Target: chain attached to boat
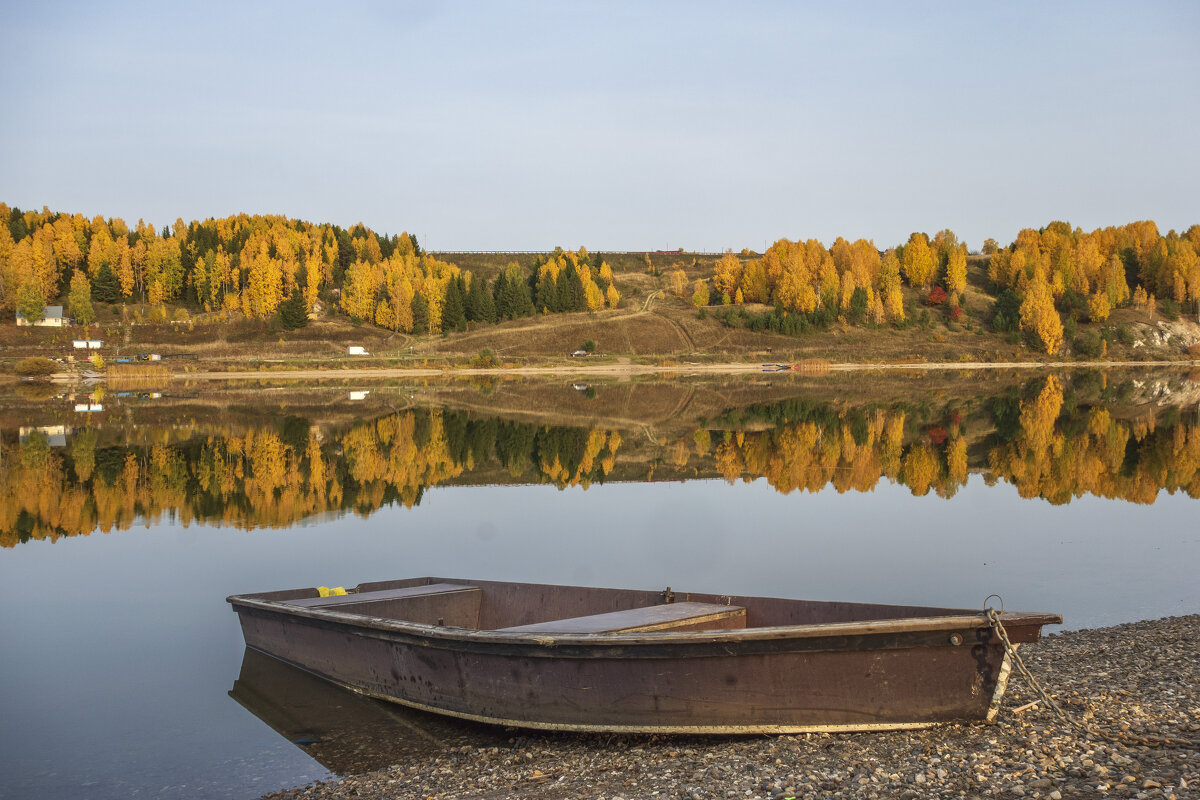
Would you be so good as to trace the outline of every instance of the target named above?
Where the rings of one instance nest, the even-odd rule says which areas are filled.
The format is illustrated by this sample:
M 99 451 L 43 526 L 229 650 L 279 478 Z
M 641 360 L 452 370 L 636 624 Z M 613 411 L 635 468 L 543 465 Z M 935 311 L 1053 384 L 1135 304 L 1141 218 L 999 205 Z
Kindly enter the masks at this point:
M 1024 663 L 1010 639 L 1000 617 L 1001 612 L 986 606 L 984 610 L 991 627 L 1001 641 L 1008 656 L 1029 687 L 1046 702 L 1061 720 L 1071 727 L 1087 736 L 1104 740 L 1114 744 L 1166 748 L 1200 748 L 1200 740 L 1170 737 L 1146 736 L 1134 736 L 1121 732 L 1109 732 L 1087 724 L 1067 714 L 1029 670 Z

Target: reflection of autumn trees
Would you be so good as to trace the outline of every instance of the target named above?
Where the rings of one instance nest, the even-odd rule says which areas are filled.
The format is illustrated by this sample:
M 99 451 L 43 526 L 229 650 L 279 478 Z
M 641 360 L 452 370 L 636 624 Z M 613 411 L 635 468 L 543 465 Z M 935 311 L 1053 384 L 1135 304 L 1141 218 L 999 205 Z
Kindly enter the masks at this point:
M 1041 497 L 1058 504 L 1086 494 L 1150 504 L 1161 490 L 1186 492 L 1190 497 L 1200 497 L 1200 425 L 1177 422 L 1159 427 L 1153 414 L 1134 421 L 1116 421 L 1105 408 L 1095 407 L 1064 413 L 1064 385 L 1053 375 L 1019 402 L 1012 439 L 994 433 L 981 440 L 989 481 L 1003 480 L 1016 486 L 1022 497 Z M 792 403 L 773 407 L 764 415 L 775 427 L 757 431 L 703 431 L 703 437 L 720 436 L 714 454 L 717 471 L 727 480 L 766 478 L 780 492 L 799 490 L 817 492 L 830 485 L 838 492 L 871 490 L 883 477 L 900 483 L 920 497 L 931 491 L 948 498 L 966 483 L 969 470 L 967 440 L 955 421 L 947 432 L 939 426 L 925 431 L 908 430 L 908 411 L 899 408 L 837 413 L 826 407 Z
M 368 514 L 385 505 L 416 506 L 427 488 L 449 483 L 512 482 L 584 487 L 614 477 L 618 451 L 623 452 L 622 476 L 644 479 L 719 475 L 730 481 L 764 478 L 778 491 L 871 491 L 883 478 L 906 486 L 915 495 L 952 496 L 974 471 L 1015 486 L 1021 496 L 1063 503 L 1084 494 L 1150 504 L 1163 489 L 1200 498 L 1200 419 L 1173 408 L 1124 420 L 1104 402 L 1121 400 L 1121 392 L 1052 376 L 975 408 L 964 420 L 964 406 L 900 405 L 844 409 L 800 399 L 732 411 L 719 420 L 654 444 L 649 459 L 640 440 L 625 448 L 619 431 L 513 422 L 442 410 L 414 409 L 384 416 L 335 433 L 310 426 L 307 420 L 289 417 L 272 427 L 216 432 L 185 426 L 129 429 L 121 447 L 102 444 L 104 430 L 84 429 L 70 435 L 65 447 L 53 447 L 40 432 L 0 442 L 0 546 L 10 547 L 21 541 L 127 528 L 166 517 L 184 524 L 199 521 L 243 527 L 282 527 L 326 511 Z
M 798 489 L 815 492 L 832 485 L 840 494 L 851 490 L 868 492 L 884 477 L 909 485 L 915 495 L 924 495 L 935 487 L 941 495 L 950 496 L 966 481 L 965 442 L 957 435 L 940 448 L 927 440 L 905 441 L 906 410 L 898 409 L 842 416 L 820 411 L 800 411 L 803 418 L 779 423 L 772 430 L 727 434 L 715 450 L 718 471 L 729 481 L 764 477 L 776 489 L 785 493 Z
M 352 510 L 365 515 L 387 504 L 416 505 L 426 488 L 445 483 L 485 464 L 493 464 L 526 481 L 586 487 L 611 473 L 622 437 L 615 431 L 540 426 L 489 419 L 473 419 L 462 413 L 420 409 L 401 412 L 357 425 L 340 436 L 325 435 L 293 417 L 279 429 L 261 428 L 235 434 L 198 436 L 177 444 L 155 443 L 97 448 L 97 430 L 87 428 L 72 435 L 68 448 L 52 449 L 44 435 L 33 433 L 20 442 L 0 442 L 0 545 L 10 547 L 21 541 L 127 528 L 137 523 L 148 524 L 165 516 L 184 524 L 200 521 L 251 528 L 284 526 L 325 511 Z
M 1021 404 L 1020 432 L 1012 442 L 993 448 L 988 455 L 992 474 L 1015 485 L 1023 497 L 1042 497 L 1059 504 L 1086 494 L 1151 504 L 1161 490 L 1186 492 L 1190 497 L 1200 497 L 1200 426 L 1179 424 L 1159 428 L 1153 415 L 1131 423 L 1114 421 L 1106 409 L 1094 408 L 1071 419 L 1062 419 L 1063 391 L 1059 381 L 1051 376 L 1037 395 Z

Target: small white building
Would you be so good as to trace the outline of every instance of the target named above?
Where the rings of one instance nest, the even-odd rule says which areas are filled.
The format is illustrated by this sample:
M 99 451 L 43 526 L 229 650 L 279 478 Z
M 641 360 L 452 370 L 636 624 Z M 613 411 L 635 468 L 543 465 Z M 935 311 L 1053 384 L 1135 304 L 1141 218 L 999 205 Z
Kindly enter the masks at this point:
M 102 346 L 102 340 L 73 340 L 72 342 L 74 349 L 80 349 L 99 350 Z
M 24 317 L 20 311 L 16 311 L 16 325 L 21 326 L 58 327 L 63 327 L 65 323 L 63 310 L 63 306 L 45 306 L 43 319 L 37 322 L 32 323 Z
M 354 355 L 359 355 L 364 356 L 369 354 L 364 347 L 360 346 L 348 346 L 348 354 L 353 356 Z

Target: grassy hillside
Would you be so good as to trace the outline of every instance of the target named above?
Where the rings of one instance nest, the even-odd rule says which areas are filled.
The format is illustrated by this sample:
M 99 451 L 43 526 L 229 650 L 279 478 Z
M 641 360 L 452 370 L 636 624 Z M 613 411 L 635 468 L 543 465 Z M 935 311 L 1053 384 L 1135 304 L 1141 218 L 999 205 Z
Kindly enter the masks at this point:
M 420 336 L 395 333 L 368 323 L 355 324 L 331 307 L 306 327 L 286 332 L 275 319 L 252 321 L 235 312 L 196 312 L 185 307 L 95 304 L 98 320 L 88 328 L 19 328 L 11 323 L 0 325 L 0 369 L 9 373 L 20 358 L 37 355 L 69 359 L 75 355 L 70 340 L 86 336 L 104 340 L 101 356 L 108 361 L 152 352 L 162 354 L 173 371 L 229 368 L 327 368 L 373 366 L 464 366 L 488 350 L 500 366 L 575 362 L 568 355 L 590 341 L 596 348 L 589 361 L 664 364 L 740 361 L 788 362 L 816 358 L 837 362 L 1003 361 L 1048 360 L 1015 333 L 995 334 L 990 326 L 995 295 L 986 274 L 986 257 L 971 257 L 960 321 L 951 321 L 945 307 L 926 307 L 916 292 L 904 287 L 908 324 L 850 325 L 842 321 L 795 336 L 727 325 L 718 318 L 731 307 L 698 308 L 670 291 L 668 275 L 681 268 L 690 281 L 711 276 L 716 256 L 667 253 L 605 255 L 623 297 L 618 308 L 601 311 L 542 315 L 494 324 L 473 323 L 465 333 Z M 1056 360 L 1163 360 L 1195 358 L 1200 328 L 1187 317 L 1173 322 L 1147 309 L 1119 308 L 1102 324 L 1068 321 L 1064 347 Z M 516 260 L 526 266 L 535 254 L 438 254 L 484 276 Z M 364 346 L 370 357 L 348 357 L 349 345 Z M 766 306 L 745 306 L 750 313 L 769 311 Z

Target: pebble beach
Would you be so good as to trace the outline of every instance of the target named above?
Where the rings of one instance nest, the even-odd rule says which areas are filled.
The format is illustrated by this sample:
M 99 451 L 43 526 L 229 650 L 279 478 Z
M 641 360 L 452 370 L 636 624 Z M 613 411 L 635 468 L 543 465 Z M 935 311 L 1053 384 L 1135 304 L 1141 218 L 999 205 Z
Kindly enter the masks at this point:
M 402 800 L 432 798 L 507 798 L 604 800 L 742 798 L 764 800 L 843 798 L 1137 798 L 1200 798 L 1200 614 L 1046 636 L 1038 643 L 1021 646 L 1021 657 L 1069 717 L 1115 736 L 1119 742 L 1083 733 L 1062 719 L 1015 673 L 997 724 L 943 725 L 923 730 L 878 733 L 707 738 L 554 734 L 512 730 L 494 746 L 458 746 L 371 772 L 267 795 L 270 800 Z M 1152 738 L 1172 739 L 1170 746 L 1147 746 Z

